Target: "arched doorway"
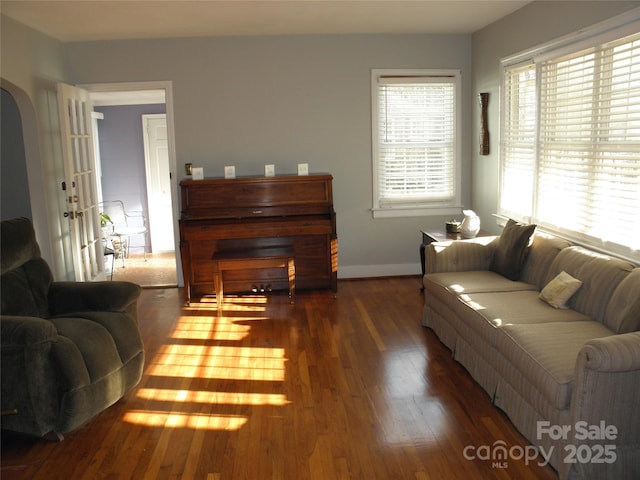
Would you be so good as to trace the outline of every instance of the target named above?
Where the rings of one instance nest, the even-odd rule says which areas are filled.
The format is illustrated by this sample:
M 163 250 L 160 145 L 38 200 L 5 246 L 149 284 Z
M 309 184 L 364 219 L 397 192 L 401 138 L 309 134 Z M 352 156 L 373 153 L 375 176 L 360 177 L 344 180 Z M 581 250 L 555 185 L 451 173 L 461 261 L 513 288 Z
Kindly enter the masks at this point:
M 4 125 L 4 112 L 3 110 L 3 134 L 8 127 L 15 132 L 20 132 L 20 138 L 11 140 L 15 144 L 7 146 L 9 155 L 17 155 L 22 158 L 5 158 L 4 143 L 7 139 L 2 134 L 3 152 L 2 163 L 9 162 L 13 163 L 14 171 L 9 170 L 10 177 L 3 180 L 3 204 L 6 199 L 4 195 L 11 196 L 10 201 L 17 195 L 16 188 L 12 187 L 5 191 L 5 180 L 12 181 L 13 175 L 17 175 L 16 180 L 24 190 L 21 194 L 24 198 L 19 199 L 20 207 L 24 212 L 28 208 L 29 214 L 23 214 L 32 220 L 43 258 L 48 261 L 51 266 L 55 265 L 52 256 L 51 229 L 47 206 L 46 187 L 43 176 L 44 170 L 40 153 L 40 143 L 35 110 L 32 102 L 27 93 L 19 87 L 6 79 L 0 77 L 0 86 L 3 92 L 3 108 L 5 100 L 9 107 L 15 109 L 8 118 L 14 125 Z M 6 214 L 11 215 L 16 215 L 17 210 Z M 22 148 L 17 147 L 21 141 Z

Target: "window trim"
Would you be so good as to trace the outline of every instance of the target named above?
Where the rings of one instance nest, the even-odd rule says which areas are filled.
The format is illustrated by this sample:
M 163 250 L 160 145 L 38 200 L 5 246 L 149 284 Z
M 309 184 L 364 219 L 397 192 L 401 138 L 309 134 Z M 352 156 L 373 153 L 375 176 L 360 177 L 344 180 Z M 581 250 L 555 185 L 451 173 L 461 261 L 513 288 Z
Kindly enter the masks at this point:
M 532 48 L 501 59 L 501 69 L 525 62 L 541 62 L 552 56 L 556 57 L 592 46 L 596 43 L 606 43 L 630 34 L 637 33 L 640 26 L 640 6 L 606 20 Z
M 407 217 L 420 216 L 451 215 L 459 215 L 462 209 L 461 200 L 461 181 L 462 123 L 462 84 L 461 71 L 456 69 L 371 69 L 371 122 L 372 144 L 372 212 L 373 218 Z M 441 77 L 454 78 L 455 98 L 455 133 L 454 158 L 454 190 L 453 201 L 447 202 L 401 202 L 391 205 L 380 206 L 378 175 L 379 171 L 378 126 L 378 79 L 385 76 L 428 77 Z

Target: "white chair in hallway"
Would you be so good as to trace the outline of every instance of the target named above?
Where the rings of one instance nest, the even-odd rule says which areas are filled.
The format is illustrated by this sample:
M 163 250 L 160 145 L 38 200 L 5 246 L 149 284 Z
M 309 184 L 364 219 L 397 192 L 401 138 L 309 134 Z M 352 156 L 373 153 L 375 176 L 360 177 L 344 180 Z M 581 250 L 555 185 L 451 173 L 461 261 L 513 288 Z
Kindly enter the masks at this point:
M 107 225 L 108 235 L 111 237 L 115 253 L 122 258 L 122 266 L 125 267 L 125 258 L 128 258 L 131 245 L 130 238 L 133 236 L 138 236 L 142 235 L 144 239 L 143 248 L 143 253 L 144 259 L 146 262 L 147 235 L 148 229 L 143 211 L 127 211 L 123 201 L 118 200 L 100 202 L 100 210 L 107 215 L 111 223 Z

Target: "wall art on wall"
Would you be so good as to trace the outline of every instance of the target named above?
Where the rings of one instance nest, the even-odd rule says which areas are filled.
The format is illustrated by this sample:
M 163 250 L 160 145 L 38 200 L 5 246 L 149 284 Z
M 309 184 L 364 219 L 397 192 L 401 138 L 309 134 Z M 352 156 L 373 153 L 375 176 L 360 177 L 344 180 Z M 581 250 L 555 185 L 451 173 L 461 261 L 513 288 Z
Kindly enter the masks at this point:
M 481 115 L 480 136 L 479 141 L 480 151 L 480 155 L 489 155 L 490 151 L 489 139 L 488 122 L 488 116 L 487 112 L 489 97 L 489 93 L 485 92 L 478 95 L 481 108 Z

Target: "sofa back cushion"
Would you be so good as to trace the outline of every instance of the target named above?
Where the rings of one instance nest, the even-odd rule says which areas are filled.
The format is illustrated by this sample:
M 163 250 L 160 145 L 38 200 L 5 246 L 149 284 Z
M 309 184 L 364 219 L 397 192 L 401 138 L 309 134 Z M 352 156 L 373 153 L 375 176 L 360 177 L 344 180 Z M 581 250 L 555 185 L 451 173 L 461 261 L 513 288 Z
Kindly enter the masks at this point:
M 49 318 L 48 293 L 52 280 L 51 270 L 43 259 L 33 259 L 20 267 L 3 274 L 0 280 L 1 307 L 0 311 L 1 315 L 13 315 Z
M 621 282 L 627 277 L 634 268 L 631 263 L 577 246 L 571 246 L 560 251 L 551 266 L 550 273 L 551 279 L 563 271 L 584 283 L 569 301 L 568 306 L 579 312 L 589 316 L 604 324 L 606 310 L 613 293 Z
M 536 231 L 530 248 L 529 253 L 522 271 L 521 279 L 522 281 L 536 286 L 537 291 L 541 291 L 554 276 L 550 276 L 550 268 L 557 255 L 565 248 L 572 246 L 569 241 L 552 236 L 548 234 Z
M 607 306 L 604 324 L 616 333 L 627 333 L 640 330 L 640 268 L 635 268 L 618 286 L 615 290 Z
M 0 288 L 1 302 L 0 313 L 4 315 L 17 315 L 47 318 L 49 314 L 48 303 L 48 292 L 53 279 L 50 268 L 40 255 L 40 250 L 36 241 L 33 227 L 30 221 L 24 218 L 1 221 L 1 269 Z
M 40 250 L 35 238 L 35 232 L 30 220 L 25 217 L 1 221 L 0 233 L 1 237 L 0 245 L 1 253 L 0 257 L 1 267 L 0 273 L 3 275 L 7 272 L 18 268 L 32 259 L 41 257 Z

